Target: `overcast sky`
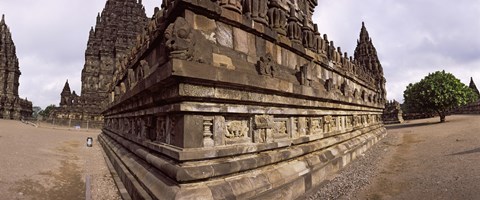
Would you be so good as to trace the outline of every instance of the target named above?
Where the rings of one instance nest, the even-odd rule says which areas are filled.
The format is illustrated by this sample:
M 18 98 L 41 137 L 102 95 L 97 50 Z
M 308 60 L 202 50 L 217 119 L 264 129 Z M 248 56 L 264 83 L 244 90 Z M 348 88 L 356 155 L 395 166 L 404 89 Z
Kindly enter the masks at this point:
M 403 92 L 408 83 L 417 82 L 431 71 L 444 70 L 452 73 L 467 85 L 471 76 L 480 85 L 480 0 L 463 0 L 449 1 L 427 0 L 320 0 L 313 17 L 321 33 L 327 33 L 330 40 L 352 55 L 358 39 L 362 21 L 364 21 L 379 55 L 386 76 L 388 98 L 403 101 Z M 6 14 L 6 23 L 10 28 L 19 59 L 21 72 L 19 93 L 21 97 L 27 98 L 43 108 L 50 104 L 59 104 L 61 90 L 67 78 L 72 89 L 79 94 L 81 86 L 81 73 L 84 63 L 84 55 L 90 27 L 95 25 L 96 15 L 104 8 L 105 0 L 43 0 L 39 1 L 23 0 L 0 0 L 0 14 Z M 161 5 L 161 0 L 143 0 L 148 16 L 152 16 L 154 7 Z

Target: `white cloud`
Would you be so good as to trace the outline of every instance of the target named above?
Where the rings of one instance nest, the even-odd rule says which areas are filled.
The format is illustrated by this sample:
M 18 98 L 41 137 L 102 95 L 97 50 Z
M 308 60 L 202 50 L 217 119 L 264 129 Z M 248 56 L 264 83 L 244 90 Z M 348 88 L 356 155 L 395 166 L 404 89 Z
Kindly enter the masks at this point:
M 444 69 L 452 73 L 468 85 L 471 75 L 480 85 L 480 17 L 480 1 L 476 0 L 445 1 L 431 0 L 419 1 L 415 0 L 321 0 L 316 9 L 314 20 L 319 26 L 319 30 L 322 34 L 327 33 L 330 40 L 352 55 L 358 39 L 362 21 L 364 21 L 376 47 L 383 65 L 387 83 L 388 98 L 403 101 L 403 91 L 408 83 L 419 81 L 424 76 L 431 72 Z M 50 104 L 58 104 L 60 93 L 67 78 L 72 89 L 80 93 L 80 76 L 84 61 L 84 53 L 90 27 L 95 25 L 96 15 L 104 8 L 105 0 L 46 0 L 38 1 L 16 0 L 0 0 L 0 14 L 6 14 L 6 21 L 10 28 L 16 45 L 22 73 L 20 80 L 20 95 L 43 107 Z M 143 0 L 148 16 L 152 16 L 154 7 L 162 5 L 160 0 Z
M 473 0 L 449 1 L 426 0 L 422 1 L 406 0 L 402 1 L 390 0 L 364 0 L 360 1 L 346 0 L 326 0 L 319 3 L 314 21 L 318 23 L 321 33 L 327 33 L 333 41 L 352 56 L 362 21 L 365 21 L 367 29 L 372 38 L 382 63 L 387 81 L 387 98 L 403 101 L 403 91 L 409 83 L 417 82 L 429 73 L 440 70 L 445 70 L 452 73 L 464 83 L 468 85 L 471 75 L 475 81 L 480 82 L 480 27 L 480 19 L 478 15 L 480 11 L 480 1 Z

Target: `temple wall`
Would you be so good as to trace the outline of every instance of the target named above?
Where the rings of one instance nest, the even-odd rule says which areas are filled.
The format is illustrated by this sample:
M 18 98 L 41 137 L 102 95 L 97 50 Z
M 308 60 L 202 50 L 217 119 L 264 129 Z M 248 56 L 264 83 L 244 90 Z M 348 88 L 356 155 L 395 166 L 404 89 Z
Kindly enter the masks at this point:
M 385 102 L 384 89 L 347 57 L 343 57 L 333 46 L 323 46 L 330 43 L 317 35 L 317 45 L 309 45 L 309 39 L 301 40 L 288 34 L 300 23 L 291 18 L 292 28 L 285 31 L 274 30 L 268 21 L 253 17 L 246 17 L 237 4 L 208 1 L 171 1 L 163 10 L 158 11 L 149 25 L 148 31 L 138 37 L 138 44 L 123 62 L 114 78 L 115 86 L 112 90 L 112 102 L 103 113 L 105 120 L 103 131 L 99 138 L 112 164 L 133 199 L 180 199 L 199 198 L 214 199 L 245 198 L 270 199 L 275 198 L 294 199 L 324 181 L 325 177 L 339 170 L 382 138 L 386 132 L 381 119 Z M 315 25 L 304 23 L 304 35 L 309 35 L 307 28 Z M 312 39 L 315 34 L 314 29 L 310 28 Z M 315 5 L 317 1 L 305 1 Z

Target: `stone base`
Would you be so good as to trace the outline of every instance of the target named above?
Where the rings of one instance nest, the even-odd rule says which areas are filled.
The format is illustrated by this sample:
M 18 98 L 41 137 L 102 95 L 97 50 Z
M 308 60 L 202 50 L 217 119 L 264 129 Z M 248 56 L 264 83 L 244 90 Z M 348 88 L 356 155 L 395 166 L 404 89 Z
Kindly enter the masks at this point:
M 113 134 L 109 134 L 106 130 L 99 136 L 99 140 L 118 175 L 128 191 L 132 199 L 253 199 L 294 199 L 300 197 L 307 191 L 320 185 L 327 176 L 335 173 L 368 149 L 385 136 L 386 130 L 383 125 L 379 124 L 342 134 L 305 143 L 267 151 L 220 160 L 208 161 L 191 161 L 187 163 L 178 163 L 140 145 Z M 242 160 L 250 160 L 251 164 L 259 167 L 236 173 L 223 175 L 199 181 L 185 181 L 180 183 L 171 178 L 172 176 L 177 180 L 187 180 L 189 176 L 196 177 L 209 172 L 206 167 L 211 162 L 212 169 L 220 164 L 224 164 L 224 170 L 229 170 L 229 168 L 242 167 L 250 162 L 242 162 Z M 282 161 L 261 166 L 258 159 L 260 154 L 269 155 L 270 161 L 277 159 Z M 334 140 L 339 142 L 327 146 L 321 144 L 329 144 L 328 140 Z

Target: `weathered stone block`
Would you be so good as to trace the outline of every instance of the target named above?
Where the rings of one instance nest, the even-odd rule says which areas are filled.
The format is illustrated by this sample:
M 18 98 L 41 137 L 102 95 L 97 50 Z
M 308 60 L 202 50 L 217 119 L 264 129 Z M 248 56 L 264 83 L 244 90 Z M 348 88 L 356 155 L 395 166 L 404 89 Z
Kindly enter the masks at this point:
M 248 44 L 248 33 L 245 31 L 241 29 L 233 27 L 233 33 L 234 41 L 233 39 L 235 50 L 236 50 L 246 54 L 248 54 L 249 49 Z
M 213 54 L 213 62 L 214 66 L 226 68 L 231 70 L 235 70 L 235 66 L 233 65 L 232 60 L 231 58 L 227 56 L 214 53 Z
M 218 43 L 219 44 L 226 47 L 231 48 L 233 48 L 233 38 L 232 27 L 226 24 L 219 22 L 217 22 L 216 38 Z

